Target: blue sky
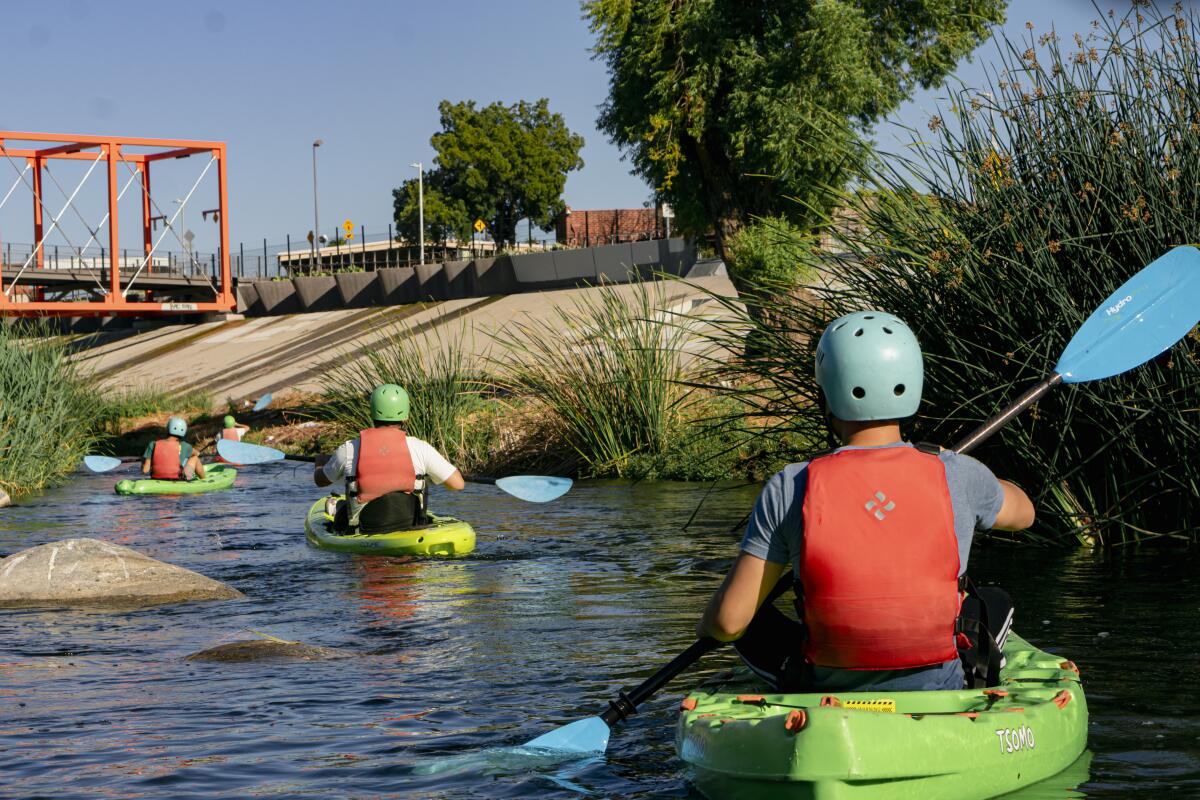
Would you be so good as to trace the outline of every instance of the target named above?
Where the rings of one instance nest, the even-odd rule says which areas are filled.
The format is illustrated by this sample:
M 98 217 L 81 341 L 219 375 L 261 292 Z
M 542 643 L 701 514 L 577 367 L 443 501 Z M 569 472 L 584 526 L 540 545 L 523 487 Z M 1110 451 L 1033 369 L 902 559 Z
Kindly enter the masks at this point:
M 311 141 L 324 139 L 318 158 L 322 228 L 327 231 L 344 218 L 378 231 L 391 220 L 391 189 L 415 173 L 408 163 L 433 160 L 428 137 L 437 130 L 437 104 L 441 99 L 509 102 L 546 96 L 572 129 L 585 137 L 584 170 L 570 175 L 564 199 L 575 208 L 637 207 L 650 193 L 595 127 L 596 109 L 606 95 L 607 73 L 588 51 L 592 40 L 574 0 L 422 2 L 271 0 L 178 3 L 167 0 L 7 0 L 6 68 L 0 77 L 8 101 L 0 112 L 0 129 L 210 139 L 228 142 L 232 242 L 282 241 L 285 233 L 300 237 L 312 227 Z M 1028 19 L 1042 32 L 1055 23 L 1061 33 L 1085 30 L 1095 11 L 1083 0 L 1018 0 L 1010 5 L 1006 31 L 1020 36 Z M 179 176 L 155 175 L 154 192 L 164 206 L 187 189 L 204 164 L 194 157 L 178 163 Z M 921 94 L 899 112 L 898 120 L 920 126 L 934 110 L 936 92 Z M 958 72 L 967 84 L 977 81 L 982 64 L 994 60 L 991 43 Z M 199 193 L 189 207 L 188 225 L 207 238 L 193 211 L 210 206 Z M 12 241 L 10 214 L 29 210 L 23 205 L 0 214 L 0 237 Z M 0 193 L 17 177 L 13 170 L 0 164 Z M 878 138 L 885 147 L 896 141 L 885 132 Z

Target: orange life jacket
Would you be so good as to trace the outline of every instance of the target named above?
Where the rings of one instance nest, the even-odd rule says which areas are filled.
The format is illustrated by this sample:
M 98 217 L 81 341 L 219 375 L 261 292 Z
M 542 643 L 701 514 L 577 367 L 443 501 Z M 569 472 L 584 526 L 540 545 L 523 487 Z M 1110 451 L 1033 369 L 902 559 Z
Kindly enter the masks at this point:
M 358 486 L 357 499 L 364 504 L 388 493 L 397 491 L 411 493 L 415 490 L 415 469 L 404 432 L 396 427 L 386 426 L 361 431 L 357 466 L 355 478 Z
M 176 480 L 182 478 L 182 471 L 180 461 L 180 455 L 181 449 L 179 440 L 171 437 L 155 441 L 151 461 L 151 475 L 152 479 Z
M 803 590 L 803 612 L 808 634 L 805 646 L 806 659 L 814 665 L 855 670 L 903 669 L 938 664 L 957 658 L 955 631 L 961 601 L 958 589 L 959 557 L 949 490 L 941 458 L 907 446 L 843 451 L 814 459 L 809 465 L 803 509 L 804 531 L 798 571 Z
M 221 435 L 224 440 L 241 441 L 243 433 L 241 429 L 234 427 L 224 428 Z

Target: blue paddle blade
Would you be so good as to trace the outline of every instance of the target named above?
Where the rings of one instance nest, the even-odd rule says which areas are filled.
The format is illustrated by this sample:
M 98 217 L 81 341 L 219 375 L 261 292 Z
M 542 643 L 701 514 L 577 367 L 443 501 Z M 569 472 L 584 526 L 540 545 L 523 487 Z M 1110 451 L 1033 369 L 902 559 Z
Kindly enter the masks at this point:
M 87 468 L 94 472 L 107 472 L 117 467 L 122 463 L 121 459 L 109 456 L 91 455 L 84 456 L 84 463 Z
M 239 441 L 222 439 L 217 442 L 217 453 L 227 461 L 237 464 L 246 465 L 260 464 L 284 459 L 285 455 L 282 451 L 272 448 Z
M 519 499 L 529 502 L 540 503 L 555 500 L 567 492 L 574 483 L 570 478 L 551 476 L 520 475 L 501 478 L 494 481 L 497 487 Z
M 272 401 L 272 393 L 267 393 L 260 397 L 251 410 L 256 413 L 266 408 Z
M 1155 357 L 1187 335 L 1200 320 L 1200 250 L 1191 246 L 1181 246 L 1173 249 L 1144 268 L 1115 291 L 1085 322 L 1068 344 L 1055 368 L 1066 383 L 1078 383 L 1106 378 L 1129 370 Z
M 607 724 L 598 715 L 573 722 L 542 735 L 526 743 L 523 747 L 566 753 L 603 753 L 607 748 L 611 730 Z

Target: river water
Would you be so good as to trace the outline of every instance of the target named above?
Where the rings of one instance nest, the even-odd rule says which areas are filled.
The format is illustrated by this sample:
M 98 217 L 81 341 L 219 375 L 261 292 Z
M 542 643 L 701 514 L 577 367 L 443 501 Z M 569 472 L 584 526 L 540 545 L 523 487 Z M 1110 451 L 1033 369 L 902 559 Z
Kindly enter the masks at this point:
M 30 798 L 438 797 L 694 797 L 672 743 L 675 708 L 688 685 L 733 663 L 727 654 L 714 654 L 665 690 L 615 732 L 605 759 L 508 769 L 502 765 L 424 776 L 416 767 L 494 746 L 515 745 L 577 718 L 599 713 L 619 688 L 634 685 L 692 642 L 695 619 L 735 552 L 737 534 L 729 532 L 753 502 L 756 486 L 736 487 L 710 494 L 690 528 L 683 528 L 708 487 L 684 484 L 585 482 L 551 505 L 528 505 L 483 485 L 434 495 L 433 507 L 474 523 L 480 539 L 474 555 L 452 560 L 409 561 L 339 555 L 312 549 L 303 540 L 302 515 L 317 496 L 308 467 L 283 463 L 242 470 L 234 490 L 205 496 L 121 498 L 110 492 L 118 473 L 78 476 L 68 485 L 0 514 L 0 554 L 75 535 L 99 537 L 225 581 L 246 593 L 246 600 L 158 607 L 129 613 L 55 610 L 3 611 L 0 631 L 0 796 Z M 1200 698 L 1191 683 L 1200 663 L 1195 627 L 1200 609 L 1200 561 L 1195 554 L 1138 553 L 1109 556 L 994 545 L 977 548 L 971 563 L 977 580 L 1005 584 L 1018 599 L 1017 630 L 1030 640 L 1076 661 L 1082 669 L 1091 712 L 1091 762 L 1078 764 L 1079 790 L 1048 783 L 1023 797 L 1124 797 L 1155 790 L 1200 797 Z M 187 654 L 222 643 L 257 637 L 257 633 L 352 651 L 357 657 L 324 662 L 207 663 L 184 661 Z

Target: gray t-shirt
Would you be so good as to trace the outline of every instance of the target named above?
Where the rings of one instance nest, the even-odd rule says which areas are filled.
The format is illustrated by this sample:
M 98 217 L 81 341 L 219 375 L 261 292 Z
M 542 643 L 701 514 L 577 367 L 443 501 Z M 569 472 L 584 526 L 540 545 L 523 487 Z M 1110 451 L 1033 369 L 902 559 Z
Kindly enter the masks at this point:
M 807 479 L 807 461 L 787 466 L 768 481 L 757 500 L 741 545 L 742 552 L 771 562 L 798 567 L 803 531 L 802 509 Z M 992 528 L 1003 501 L 1003 490 L 998 480 L 985 465 L 973 458 L 947 450 L 940 454 L 945 470 L 953 511 L 955 534 L 958 542 L 960 574 L 966 571 L 974 531 Z M 899 671 L 868 671 L 815 668 L 815 686 L 845 689 L 872 687 L 894 691 L 961 688 L 963 679 L 960 661 L 955 659 L 939 666 Z M 912 447 L 902 442 L 882 447 Z M 879 448 L 844 447 L 839 450 Z

